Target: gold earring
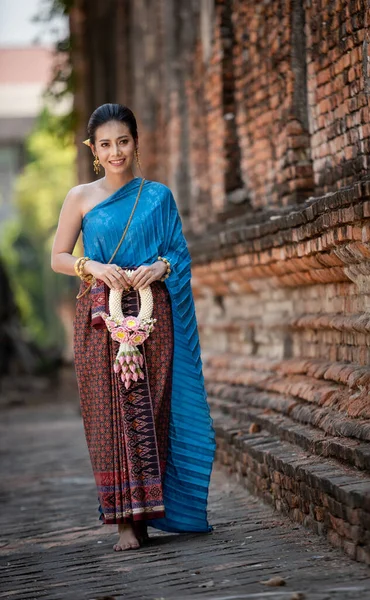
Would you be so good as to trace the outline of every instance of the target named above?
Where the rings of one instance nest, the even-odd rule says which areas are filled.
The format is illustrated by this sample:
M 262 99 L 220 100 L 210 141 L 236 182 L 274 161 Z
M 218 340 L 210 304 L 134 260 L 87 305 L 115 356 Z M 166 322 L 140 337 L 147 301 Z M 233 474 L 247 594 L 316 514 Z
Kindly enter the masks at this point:
M 135 148 L 135 155 L 137 164 L 140 171 L 141 172 L 142 172 L 140 158 L 140 154 L 138 148 Z
M 100 163 L 99 159 L 97 155 L 95 155 L 95 158 L 93 162 L 93 166 L 95 174 L 98 175 L 100 171 Z

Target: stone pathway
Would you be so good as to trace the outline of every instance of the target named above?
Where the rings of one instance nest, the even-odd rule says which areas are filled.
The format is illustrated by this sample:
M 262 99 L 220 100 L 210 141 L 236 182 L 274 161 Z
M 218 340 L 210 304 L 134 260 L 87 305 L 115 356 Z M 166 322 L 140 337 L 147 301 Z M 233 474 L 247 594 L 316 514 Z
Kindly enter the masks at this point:
M 370 571 L 365 565 L 353 562 L 313 534 L 292 523 L 255 499 L 218 469 L 214 470 L 210 495 L 209 516 L 215 530 L 210 534 L 169 535 L 150 529 L 152 537 L 149 545 L 137 551 L 114 554 L 115 528 L 100 525 L 97 519 L 97 499 L 81 421 L 76 404 L 56 403 L 2 410 L 0 430 L 0 480 L 1 484 L 0 541 L 0 598 L 10 600 L 32 600 L 42 598 L 50 600 L 179 600 L 183 598 L 223 600 L 251 599 L 282 600 L 370 600 Z M 260 583 L 278 575 L 286 584 L 281 587 L 270 587 Z

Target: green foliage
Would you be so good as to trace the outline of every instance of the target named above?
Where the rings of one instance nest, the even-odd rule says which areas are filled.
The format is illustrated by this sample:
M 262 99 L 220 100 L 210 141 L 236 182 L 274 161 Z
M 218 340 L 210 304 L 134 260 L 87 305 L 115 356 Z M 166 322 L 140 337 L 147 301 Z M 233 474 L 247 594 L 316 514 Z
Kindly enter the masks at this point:
M 34 20 L 41 21 L 45 21 L 50 22 L 56 16 L 61 15 L 68 15 L 70 10 L 73 6 L 74 0 L 43 0 L 39 8 L 40 12 L 39 16 Z
M 56 313 L 59 300 L 70 294 L 74 284 L 73 279 L 54 274 L 50 267 L 50 252 L 61 206 L 68 190 L 76 184 L 76 175 L 75 168 L 76 152 L 71 139 L 56 137 L 55 132 L 58 118 L 44 111 L 27 142 L 27 165 L 17 181 L 15 199 L 17 217 L 6 226 L 1 238 L 1 251 L 6 263 L 23 323 L 31 338 L 42 346 L 56 345 L 62 347 L 62 329 Z

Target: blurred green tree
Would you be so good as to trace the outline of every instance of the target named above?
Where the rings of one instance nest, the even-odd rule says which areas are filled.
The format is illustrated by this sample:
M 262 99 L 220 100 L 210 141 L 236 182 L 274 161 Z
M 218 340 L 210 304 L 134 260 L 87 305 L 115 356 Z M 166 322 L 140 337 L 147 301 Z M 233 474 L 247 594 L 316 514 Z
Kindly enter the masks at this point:
M 55 274 L 50 267 L 50 252 L 61 206 L 68 190 L 76 184 L 76 152 L 72 135 L 57 136 L 60 117 L 51 114 L 46 108 L 38 120 L 26 143 L 27 158 L 26 165 L 16 184 L 15 201 L 17 216 L 6 225 L 1 237 L 0 250 L 7 267 L 16 301 L 25 330 L 31 339 L 44 348 L 53 346 L 61 350 L 63 346 L 63 328 L 58 315 L 60 306 L 71 297 L 75 289 L 74 279 Z

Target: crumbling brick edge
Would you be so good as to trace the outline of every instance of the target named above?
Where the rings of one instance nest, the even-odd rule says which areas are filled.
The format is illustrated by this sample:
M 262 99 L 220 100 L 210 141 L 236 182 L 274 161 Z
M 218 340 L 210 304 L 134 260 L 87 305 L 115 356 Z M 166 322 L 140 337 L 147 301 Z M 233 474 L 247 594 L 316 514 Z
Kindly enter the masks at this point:
M 318 535 L 323 536 L 335 547 L 341 549 L 353 559 L 370 565 L 370 494 L 366 490 L 362 495 L 361 491 L 348 490 L 341 486 L 339 481 L 337 486 L 325 475 L 325 461 L 323 459 L 321 473 L 317 466 L 311 473 L 309 461 L 293 467 L 288 446 L 276 439 L 261 439 L 237 428 L 230 429 L 224 416 L 220 420 L 214 420 L 217 444 L 216 455 L 216 462 L 220 465 L 226 466 L 230 475 L 234 476 L 240 484 L 247 488 L 250 493 L 257 496 L 293 521 L 303 525 Z

